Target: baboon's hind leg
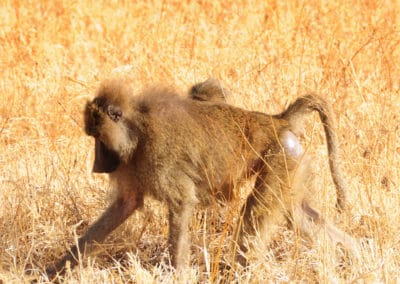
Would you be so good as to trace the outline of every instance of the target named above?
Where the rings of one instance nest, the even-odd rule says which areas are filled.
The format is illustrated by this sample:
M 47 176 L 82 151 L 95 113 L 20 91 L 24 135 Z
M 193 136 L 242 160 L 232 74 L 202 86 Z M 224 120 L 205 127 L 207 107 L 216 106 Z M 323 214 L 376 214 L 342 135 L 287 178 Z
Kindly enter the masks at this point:
M 339 243 L 341 244 L 359 260 L 361 259 L 361 248 L 359 243 L 353 237 L 341 230 L 331 222 L 328 221 L 323 218 L 320 213 L 314 210 L 304 199 L 300 206 L 296 206 L 293 211 L 293 216 L 292 220 L 294 227 L 298 229 L 309 237 L 313 240 L 324 240 L 326 235 L 328 238 L 332 245 L 335 246 Z
M 266 244 L 270 242 L 271 238 L 280 225 L 285 221 L 288 212 L 290 212 L 296 200 L 298 193 L 293 193 L 292 184 L 292 179 L 297 168 L 299 160 L 303 154 L 303 150 L 300 143 L 295 135 L 289 131 L 285 131 L 279 138 L 279 144 L 277 140 L 276 152 L 264 157 L 265 164 L 257 177 L 253 191 L 248 197 L 244 205 L 241 210 L 241 215 L 237 227 L 235 238 L 238 242 L 239 248 L 243 254 L 249 250 L 245 243 L 245 239 L 246 235 L 260 235 L 262 243 Z M 242 265 L 246 265 L 246 261 L 242 254 L 238 254 L 237 259 Z

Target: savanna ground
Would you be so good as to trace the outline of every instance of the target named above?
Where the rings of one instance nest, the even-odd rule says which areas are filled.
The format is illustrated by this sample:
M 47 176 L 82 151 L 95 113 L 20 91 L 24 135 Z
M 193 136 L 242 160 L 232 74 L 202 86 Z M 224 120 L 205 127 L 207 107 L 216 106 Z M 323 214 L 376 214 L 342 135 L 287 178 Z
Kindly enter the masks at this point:
M 231 93 L 231 103 L 244 108 L 272 113 L 280 111 L 298 96 L 312 90 L 319 93 L 331 103 L 336 114 L 342 161 L 347 186 L 349 209 L 340 215 L 333 208 L 335 193 L 329 173 L 322 128 L 317 119 L 311 118 L 306 137 L 314 162 L 319 209 L 343 229 L 358 239 L 363 246 L 362 258 L 359 262 L 345 255 L 342 249 L 329 250 L 324 242 L 310 242 L 283 226 L 270 246 L 261 250 L 254 250 L 248 270 L 221 276 L 215 263 L 233 257 L 224 254 L 228 239 L 223 218 L 217 224 L 214 210 L 210 210 L 194 216 L 191 228 L 193 242 L 191 267 L 180 280 L 169 270 L 166 246 L 167 225 L 165 208 L 157 202 L 148 200 L 144 209 L 136 213 L 107 240 L 100 253 L 87 259 L 65 277 L 66 282 L 167 283 L 178 281 L 197 282 L 236 281 L 243 283 L 282 282 L 383 282 L 392 283 L 400 278 L 400 113 L 400 1 L 243 1 L 234 3 L 210 1 L 152 1 L 148 2 L 124 1 L 40 1 L 4 0 L 0 7 L 0 283 L 18 283 L 33 280 L 48 282 L 42 268 L 58 257 L 96 218 L 106 206 L 110 195 L 106 176 L 92 174 L 93 142 L 82 130 L 82 112 L 85 102 L 92 97 L 99 83 L 115 69 L 128 71 L 135 79 L 137 92 L 147 85 L 162 83 L 174 86 L 184 94 L 190 85 L 212 76 L 218 78 Z

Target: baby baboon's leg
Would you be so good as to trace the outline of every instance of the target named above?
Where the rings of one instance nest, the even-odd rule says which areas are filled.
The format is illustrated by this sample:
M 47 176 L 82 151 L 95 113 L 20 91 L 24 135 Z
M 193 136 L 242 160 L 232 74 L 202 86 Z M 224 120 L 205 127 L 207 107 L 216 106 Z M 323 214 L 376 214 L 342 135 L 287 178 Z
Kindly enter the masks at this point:
M 303 153 L 303 150 L 299 141 L 295 135 L 289 131 L 284 131 L 279 138 L 279 147 L 281 151 L 265 157 L 265 165 L 257 177 L 254 189 L 247 199 L 241 211 L 241 216 L 237 228 L 237 238 L 240 250 L 246 253 L 248 249 L 243 242 L 246 234 L 254 235 L 260 232 L 263 243 L 268 243 L 276 230 L 285 220 L 293 205 L 300 201 L 295 199 L 300 197 L 298 193 L 293 193 L 291 187 L 299 161 Z M 238 261 L 245 265 L 246 261 L 238 254 Z
M 116 199 L 101 216 L 95 223 L 91 225 L 87 231 L 78 241 L 78 246 L 73 246 L 54 266 L 46 268 L 46 273 L 51 279 L 58 273 L 62 274 L 64 272 L 65 266 L 68 261 L 70 262 L 70 267 L 73 268 L 78 262 L 78 250 L 82 253 L 88 253 L 94 249 L 94 245 L 103 241 L 108 235 L 128 218 L 133 212 L 137 208 L 142 205 L 142 199 L 135 194 L 127 195 L 121 195 L 116 198 Z
M 189 222 L 193 212 L 193 204 L 189 203 L 184 203 L 180 206 L 174 207 L 170 206 L 169 211 L 169 246 L 170 255 L 172 259 L 172 264 L 177 270 L 187 267 L 189 264 L 190 259 L 189 232 L 188 233 Z

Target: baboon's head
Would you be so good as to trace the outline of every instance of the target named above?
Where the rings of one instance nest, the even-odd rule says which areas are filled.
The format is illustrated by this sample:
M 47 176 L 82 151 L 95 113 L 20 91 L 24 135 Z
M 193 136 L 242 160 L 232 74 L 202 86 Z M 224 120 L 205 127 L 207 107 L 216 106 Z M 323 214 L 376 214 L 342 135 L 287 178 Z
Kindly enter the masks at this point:
M 229 96 L 229 92 L 224 88 L 223 88 L 221 84 L 218 80 L 213 78 L 210 78 L 205 81 L 193 85 L 189 91 L 189 96 L 193 99 L 200 101 L 216 102 L 221 103 L 227 103 L 227 97 Z
M 129 86 L 122 81 L 113 79 L 115 80 L 104 81 L 97 93 L 96 97 L 92 101 L 87 102 L 84 113 L 85 132 L 90 136 L 95 137 L 95 159 L 93 171 L 100 173 L 109 173 L 113 171 L 117 168 L 121 161 L 127 163 L 135 150 L 137 145 L 138 137 L 133 132 L 129 120 L 129 104 L 131 93 Z

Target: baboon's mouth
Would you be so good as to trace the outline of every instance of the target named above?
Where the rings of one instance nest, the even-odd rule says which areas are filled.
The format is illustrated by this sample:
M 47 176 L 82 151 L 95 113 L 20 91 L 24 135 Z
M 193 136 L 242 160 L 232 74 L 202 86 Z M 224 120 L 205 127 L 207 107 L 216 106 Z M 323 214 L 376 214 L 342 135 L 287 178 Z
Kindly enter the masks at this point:
M 87 134 L 88 135 L 93 137 L 97 139 L 97 137 L 98 139 L 100 135 L 99 133 L 96 129 L 96 127 L 87 127 L 86 126 L 85 131 Z
M 120 160 L 117 153 L 115 151 L 108 149 L 104 143 L 98 138 L 95 138 L 95 156 L 93 168 L 93 172 L 96 173 L 110 173 L 116 170 L 120 163 Z

